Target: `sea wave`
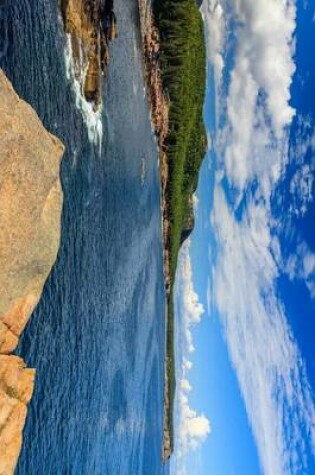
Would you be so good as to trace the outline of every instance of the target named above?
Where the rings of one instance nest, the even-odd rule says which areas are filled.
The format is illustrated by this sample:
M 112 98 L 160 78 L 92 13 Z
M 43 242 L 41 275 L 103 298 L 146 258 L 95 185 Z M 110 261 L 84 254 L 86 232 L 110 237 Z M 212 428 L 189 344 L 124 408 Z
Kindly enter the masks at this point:
M 84 81 L 82 80 L 86 73 L 83 60 L 79 62 L 79 79 L 75 67 L 74 56 L 73 54 L 70 34 L 67 34 L 66 43 L 64 53 L 65 62 L 67 79 L 71 82 L 72 88 L 75 95 L 75 104 L 77 108 L 81 113 L 87 128 L 89 141 L 93 144 L 100 147 L 99 148 L 101 152 L 101 148 L 103 135 L 102 110 L 102 104 L 100 104 L 97 110 L 94 110 L 93 104 L 87 101 L 84 96 L 81 85 Z

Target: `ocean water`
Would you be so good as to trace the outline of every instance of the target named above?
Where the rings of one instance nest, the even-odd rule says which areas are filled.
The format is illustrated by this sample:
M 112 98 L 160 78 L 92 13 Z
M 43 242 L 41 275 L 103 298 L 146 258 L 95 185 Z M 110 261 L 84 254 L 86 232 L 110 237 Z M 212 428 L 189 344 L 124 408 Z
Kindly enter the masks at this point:
M 66 149 L 61 168 L 64 202 L 60 248 L 57 261 L 47 282 L 41 299 L 23 335 L 17 352 L 24 357 L 28 365 L 37 369 L 35 392 L 30 404 L 24 435 L 24 442 L 16 473 L 20 475 L 158 475 L 164 473 L 162 461 L 164 358 L 165 332 L 164 318 L 165 312 L 159 179 L 157 146 L 151 128 L 144 92 L 137 0 L 115 0 L 115 9 L 118 21 L 119 37 L 111 47 L 110 65 L 103 92 L 104 103 L 97 131 L 97 140 L 90 140 L 93 125 L 76 104 L 76 94 L 67 76 L 66 40 L 55 0 L 5 0 L 0 6 L 0 65 L 5 71 L 19 94 L 34 107 L 47 128 L 64 142 Z M 142 164 L 146 164 L 145 180 L 141 180 Z

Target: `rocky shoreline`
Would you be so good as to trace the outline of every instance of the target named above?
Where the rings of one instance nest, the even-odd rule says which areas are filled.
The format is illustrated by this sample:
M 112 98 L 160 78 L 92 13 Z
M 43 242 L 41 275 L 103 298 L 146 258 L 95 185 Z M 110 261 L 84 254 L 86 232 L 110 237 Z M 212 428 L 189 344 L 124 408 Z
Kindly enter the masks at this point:
M 156 135 L 159 150 L 160 170 L 161 199 L 162 217 L 163 243 L 164 276 L 166 295 L 166 303 L 169 300 L 171 291 L 170 257 L 168 248 L 169 234 L 169 212 L 166 197 L 166 191 L 168 180 L 168 162 L 166 140 L 169 130 L 169 101 L 163 89 L 161 71 L 159 62 L 160 42 L 160 37 L 159 32 L 154 23 L 154 19 L 151 7 L 147 4 L 146 0 L 139 0 L 140 19 L 144 59 L 147 97 L 149 102 L 151 115 L 151 121 Z M 165 360 L 164 402 L 163 429 L 163 445 L 162 456 L 164 463 L 168 460 L 172 453 L 172 443 L 170 431 L 171 420 L 169 422 L 170 412 L 170 404 L 168 374 L 168 360 L 166 355 Z M 165 318 L 167 322 L 167 308 Z
M 93 103 L 93 107 L 96 112 L 101 102 L 102 77 L 106 74 L 109 58 L 109 43 L 115 39 L 117 35 L 117 25 L 113 0 L 59 0 L 59 6 L 63 21 L 65 33 L 69 35 L 70 47 L 74 64 L 74 69 L 75 79 L 79 82 L 82 93 L 87 101 Z
M 59 168 L 63 150 L 61 142 L 45 130 L 37 115 L 29 105 L 20 100 L 2 71 L 0 70 L 0 269 L 0 462 L 0 475 L 10 475 L 14 473 L 15 467 L 22 445 L 22 435 L 27 413 L 27 405 L 31 399 L 34 387 L 35 370 L 26 368 L 24 361 L 20 358 L 11 354 L 17 346 L 19 337 L 40 298 L 44 284 L 56 258 L 59 245 L 62 202 L 62 193 L 59 175 Z

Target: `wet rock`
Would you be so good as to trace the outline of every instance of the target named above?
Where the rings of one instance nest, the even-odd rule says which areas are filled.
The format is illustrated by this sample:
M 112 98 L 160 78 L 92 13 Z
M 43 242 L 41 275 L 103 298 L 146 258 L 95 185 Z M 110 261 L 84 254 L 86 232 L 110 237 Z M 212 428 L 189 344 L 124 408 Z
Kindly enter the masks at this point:
M 84 93 L 86 100 L 94 103 L 94 108 L 97 109 L 101 101 L 101 92 L 102 76 L 106 71 L 109 59 L 109 42 L 114 40 L 117 36 L 117 31 L 116 18 L 113 9 L 113 0 L 60 0 L 59 5 L 63 20 L 65 32 L 69 35 L 72 59 L 74 63 L 74 70 L 75 78 L 80 84 L 81 89 Z

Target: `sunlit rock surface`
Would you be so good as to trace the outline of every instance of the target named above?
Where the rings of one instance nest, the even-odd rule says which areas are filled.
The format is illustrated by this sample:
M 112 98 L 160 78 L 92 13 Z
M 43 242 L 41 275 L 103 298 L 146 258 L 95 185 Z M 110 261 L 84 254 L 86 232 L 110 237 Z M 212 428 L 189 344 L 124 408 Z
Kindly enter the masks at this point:
M 35 373 L 34 369 L 27 369 L 22 359 L 9 354 L 15 349 L 19 337 L 40 297 L 46 279 L 56 258 L 59 245 L 62 202 L 62 192 L 59 177 L 59 168 L 63 150 L 61 142 L 45 130 L 38 117 L 31 107 L 19 98 L 0 69 L 0 475 L 7 475 L 13 473 L 22 443 L 22 433 L 27 411 L 26 406 L 32 396 Z

